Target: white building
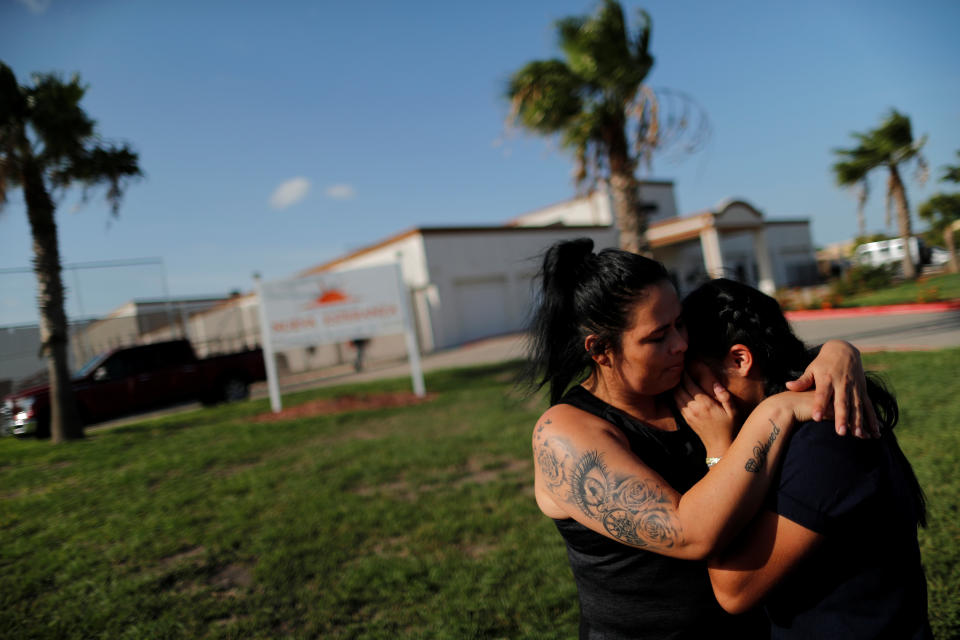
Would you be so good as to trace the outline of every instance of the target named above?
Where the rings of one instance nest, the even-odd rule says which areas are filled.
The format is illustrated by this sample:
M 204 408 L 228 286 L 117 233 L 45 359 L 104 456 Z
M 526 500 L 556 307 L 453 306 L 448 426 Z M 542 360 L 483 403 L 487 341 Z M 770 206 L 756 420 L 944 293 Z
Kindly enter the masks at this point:
M 502 226 L 466 227 L 424 227 L 411 229 L 301 272 L 302 276 L 398 262 L 408 289 L 421 349 L 426 353 L 490 336 L 524 330 L 535 298 L 532 283 L 544 251 L 557 241 L 585 236 L 593 239 L 597 249 L 618 246 L 609 194 L 599 189 L 590 195 L 549 206 L 513 219 Z M 811 283 L 816 279 L 816 265 L 808 220 L 770 220 L 745 200 L 727 200 L 713 209 L 679 217 L 672 181 L 643 181 L 641 195 L 650 220 L 648 234 L 655 257 L 667 267 L 681 291 L 689 290 L 708 277 L 729 276 L 771 292 L 776 288 Z M 260 343 L 256 296 L 250 294 L 234 298 L 190 317 L 188 334 L 202 344 L 219 344 L 227 350 Z M 320 345 L 280 354 L 280 370 L 295 372 L 351 361 L 349 345 Z M 403 339 L 376 338 L 367 351 L 372 359 L 404 356 Z
M 598 248 L 616 246 L 616 231 L 610 226 L 560 226 L 540 227 L 511 225 L 486 227 L 416 228 L 338 259 L 304 271 L 304 275 L 398 262 L 409 290 L 421 346 L 424 351 L 446 348 L 480 338 L 522 330 L 528 320 L 534 294 L 533 283 L 543 254 L 549 246 L 561 240 L 579 237 L 591 237 Z

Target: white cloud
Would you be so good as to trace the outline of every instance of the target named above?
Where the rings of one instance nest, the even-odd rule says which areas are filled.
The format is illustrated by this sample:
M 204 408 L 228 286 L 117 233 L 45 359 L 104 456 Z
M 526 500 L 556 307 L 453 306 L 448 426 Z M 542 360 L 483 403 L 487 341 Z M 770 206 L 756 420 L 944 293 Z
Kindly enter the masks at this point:
M 32 12 L 38 14 L 45 12 L 49 7 L 51 3 L 51 0 L 18 0 Z
M 353 199 L 356 194 L 355 188 L 349 184 L 335 184 L 327 187 L 324 193 L 328 198 L 340 200 L 346 200 Z
M 274 191 L 269 200 L 270 206 L 276 209 L 283 209 L 299 202 L 306 196 L 310 189 L 310 181 L 303 177 L 295 177 L 280 184 Z

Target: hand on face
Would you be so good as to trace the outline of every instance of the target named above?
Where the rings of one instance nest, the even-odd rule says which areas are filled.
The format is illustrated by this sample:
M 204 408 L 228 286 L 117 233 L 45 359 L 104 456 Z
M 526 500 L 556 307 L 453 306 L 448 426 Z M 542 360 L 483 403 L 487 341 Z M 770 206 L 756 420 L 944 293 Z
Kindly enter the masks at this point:
M 723 387 L 707 366 L 700 361 L 689 362 L 680 384 L 674 389 L 674 400 L 684 419 L 703 442 L 709 456 L 722 456 L 734 438 L 742 422 L 733 398 L 727 389 Z

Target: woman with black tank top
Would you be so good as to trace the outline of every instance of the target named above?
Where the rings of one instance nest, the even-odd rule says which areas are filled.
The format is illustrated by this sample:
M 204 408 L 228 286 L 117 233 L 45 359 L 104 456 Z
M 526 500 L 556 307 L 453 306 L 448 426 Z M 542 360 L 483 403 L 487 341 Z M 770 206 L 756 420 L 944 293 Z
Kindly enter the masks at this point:
M 829 399 L 828 384 L 819 384 L 817 392 L 775 394 L 759 403 L 722 455 L 705 447 L 677 413 L 669 393 L 683 381 L 686 399 L 704 394 L 683 372 L 687 338 L 678 297 L 663 266 L 648 258 L 611 248 L 594 254 L 589 238 L 554 244 L 543 259 L 541 299 L 531 329 L 529 378 L 540 387 L 549 385 L 551 405 L 534 427 L 535 493 L 539 508 L 554 521 L 567 546 L 581 606 L 580 638 L 645 638 L 764 637 L 755 619 L 729 616 L 717 605 L 703 560 L 724 546 L 758 510 L 770 485 L 787 436 L 797 423 L 819 417 Z M 858 435 L 867 429 L 860 411 L 846 409 L 848 398 L 856 406 L 864 392 L 858 352 L 846 343 L 827 343 L 805 374 L 805 382 L 833 380 L 837 431 L 845 431 L 846 414 Z

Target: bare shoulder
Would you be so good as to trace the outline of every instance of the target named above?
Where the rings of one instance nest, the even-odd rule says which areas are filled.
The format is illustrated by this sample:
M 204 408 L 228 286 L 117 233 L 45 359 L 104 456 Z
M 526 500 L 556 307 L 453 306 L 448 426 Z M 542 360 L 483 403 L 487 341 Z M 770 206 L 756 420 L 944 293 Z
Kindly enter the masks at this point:
M 625 436 L 613 425 L 600 417 L 568 404 L 558 404 L 551 407 L 541 415 L 536 424 L 533 435 L 534 446 L 552 437 L 559 437 L 568 438 L 574 441 L 583 440 L 591 440 L 601 434 L 626 443 Z

